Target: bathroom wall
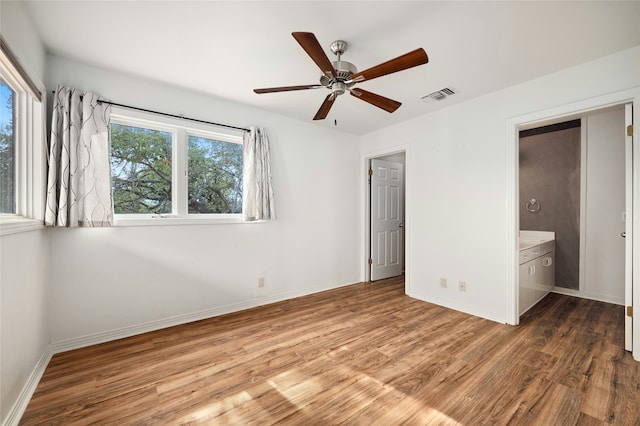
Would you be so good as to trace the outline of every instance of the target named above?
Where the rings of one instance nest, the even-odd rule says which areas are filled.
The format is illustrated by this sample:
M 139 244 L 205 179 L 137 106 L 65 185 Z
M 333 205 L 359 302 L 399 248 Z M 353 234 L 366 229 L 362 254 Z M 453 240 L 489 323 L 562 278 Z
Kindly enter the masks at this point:
M 519 147 L 520 230 L 552 231 L 556 233 L 556 286 L 574 289 L 579 288 L 580 222 L 580 164 L 581 160 L 580 139 L 580 127 L 566 129 L 525 136 L 521 133 Z M 527 210 L 527 201 L 534 198 L 540 203 L 540 210 L 536 213 L 532 213 Z

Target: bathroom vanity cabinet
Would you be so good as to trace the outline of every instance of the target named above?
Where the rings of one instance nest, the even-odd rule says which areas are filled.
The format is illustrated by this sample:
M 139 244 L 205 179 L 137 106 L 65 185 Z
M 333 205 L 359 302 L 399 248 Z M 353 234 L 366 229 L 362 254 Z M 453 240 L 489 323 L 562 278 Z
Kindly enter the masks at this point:
M 555 240 L 537 239 L 539 240 L 521 240 L 519 255 L 519 316 L 528 310 L 546 296 L 555 285 Z

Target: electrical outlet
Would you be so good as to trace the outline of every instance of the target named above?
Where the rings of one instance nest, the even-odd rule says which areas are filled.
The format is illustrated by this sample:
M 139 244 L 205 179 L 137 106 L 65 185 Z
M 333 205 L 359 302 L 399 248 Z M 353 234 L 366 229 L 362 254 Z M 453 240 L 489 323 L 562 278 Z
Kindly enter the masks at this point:
M 259 277 L 258 280 L 258 288 L 262 288 L 265 287 L 265 278 L 263 277 Z
M 466 290 L 466 282 L 464 281 L 459 281 L 458 287 L 459 289 L 459 291 L 465 292 Z
M 445 277 L 441 277 L 440 280 L 440 286 L 443 288 L 447 288 L 447 279 Z

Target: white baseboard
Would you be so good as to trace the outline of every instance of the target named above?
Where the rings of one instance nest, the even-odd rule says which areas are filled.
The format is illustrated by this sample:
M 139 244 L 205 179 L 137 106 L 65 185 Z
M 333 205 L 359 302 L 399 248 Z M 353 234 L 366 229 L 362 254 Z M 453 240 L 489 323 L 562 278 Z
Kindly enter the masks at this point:
M 590 293 L 577 290 L 561 287 L 556 286 L 550 291 L 552 292 L 565 295 L 579 297 L 591 300 L 620 305 L 624 305 L 625 303 L 623 298 L 619 298 L 617 297 Z
M 4 426 L 17 426 L 21 418 L 25 411 L 32 396 L 35 391 L 40 380 L 53 355 L 51 349 L 51 345 L 48 345 L 41 356 L 14 404 L 2 424 Z
M 139 324 L 70 339 L 55 342 L 50 345 L 51 351 L 54 354 L 128 337 L 179 325 L 240 311 L 312 294 L 354 284 L 355 283 L 300 289 L 275 295 L 260 297 L 237 303 L 196 312 L 147 322 Z

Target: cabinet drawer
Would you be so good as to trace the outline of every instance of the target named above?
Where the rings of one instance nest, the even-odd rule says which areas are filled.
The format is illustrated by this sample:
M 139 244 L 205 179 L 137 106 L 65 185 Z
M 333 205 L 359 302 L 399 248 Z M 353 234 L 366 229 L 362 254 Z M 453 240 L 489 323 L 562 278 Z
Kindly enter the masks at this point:
M 535 246 L 525 249 L 519 250 L 519 264 L 521 264 L 537 258 L 551 252 L 555 250 L 555 240 L 551 240 Z

